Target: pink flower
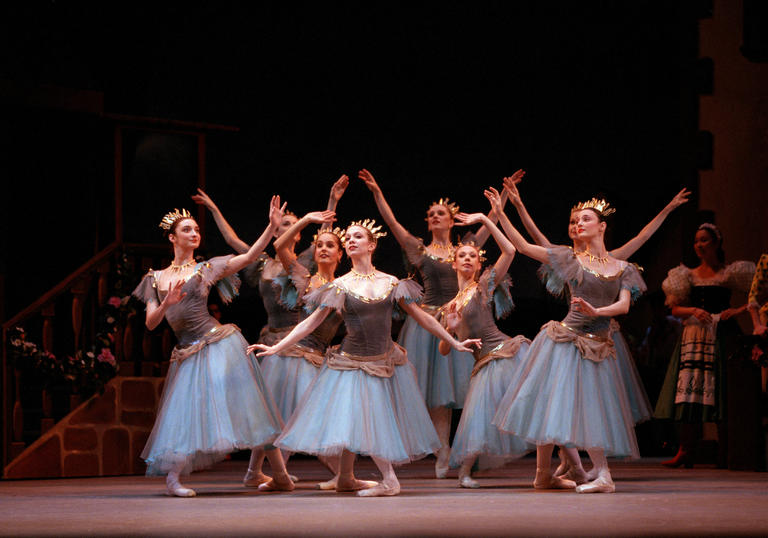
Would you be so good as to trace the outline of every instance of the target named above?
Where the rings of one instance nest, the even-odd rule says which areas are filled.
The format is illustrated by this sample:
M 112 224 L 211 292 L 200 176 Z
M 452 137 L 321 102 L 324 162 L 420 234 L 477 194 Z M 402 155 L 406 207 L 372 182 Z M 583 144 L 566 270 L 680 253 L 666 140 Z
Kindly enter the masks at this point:
M 112 306 L 118 309 L 121 305 L 121 300 L 118 296 L 113 296 L 108 299 L 107 303 Z
M 97 357 L 98 362 L 106 362 L 113 366 L 117 365 L 116 364 L 116 360 L 114 356 L 108 348 L 102 348 L 101 353 Z

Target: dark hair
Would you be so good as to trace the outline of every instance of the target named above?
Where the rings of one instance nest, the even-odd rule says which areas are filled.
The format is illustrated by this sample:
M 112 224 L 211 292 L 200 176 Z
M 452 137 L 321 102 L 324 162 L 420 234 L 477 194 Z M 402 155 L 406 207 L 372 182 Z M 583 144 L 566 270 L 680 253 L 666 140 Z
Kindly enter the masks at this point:
M 337 245 L 339 249 L 343 251 L 343 245 L 340 237 L 335 233 L 329 229 L 325 229 L 327 230 L 322 230 L 318 231 L 318 232 L 315 239 L 315 243 L 319 240 L 320 236 L 325 234 L 329 234 L 333 236 Z
M 723 247 L 723 239 L 717 236 L 713 230 L 708 227 L 702 226 L 697 229 L 697 231 L 705 231 L 711 239 L 713 241 L 717 243 L 717 247 L 716 254 L 718 261 L 723 264 L 725 263 L 725 253 Z

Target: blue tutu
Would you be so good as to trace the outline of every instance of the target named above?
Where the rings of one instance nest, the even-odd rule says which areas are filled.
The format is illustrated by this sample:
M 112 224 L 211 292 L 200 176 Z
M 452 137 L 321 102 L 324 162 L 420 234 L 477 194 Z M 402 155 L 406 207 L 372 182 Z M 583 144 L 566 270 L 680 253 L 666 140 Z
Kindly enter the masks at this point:
M 602 448 L 608 456 L 626 456 L 639 457 L 632 416 L 619 363 L 610 357 L 598 362 L 583 358 L 576 346 L 570 342 L 556 342 L 551 339 L 545 327 L 536 337 L 528 351 L 518 382 L 511 386 L 500 404 L 493 421 L 502 431 L 509 432 L 535 444 L 555 444 L 583 449 Z
M 275 444 L 281 448 L 296 452 L 304 452 L 317 455 L 336 456 L 344 449 L 361 455 L 374 456 L 396 463 L 403 463 L 421 458 L 439 448 L 440 444 L 427 412 L 419 397 L 412 368 L 407 364 L 396 367 L 393 377 L 377 377 L 360 370 L 337 370 L 324 366 L 307 391 L 303 400 Z
M 398 341 L 408 352 L 408 357 L 415 367 L 420 392 L 428 408 L 438 407 L 463 408 L 466 397 L 474 362 L 472 354 L 451 349 L 450 353 L 444 357 L 438 352 L 439 339 L 422 327 L 409 316 L 403 326 Z
M 220 340 L 210 343 L 182 361 L 173 361 L 168 372 L 155 424 L 141 457 L 146 460 L 148 476 L 166 474 L 182 461 L 187 461 L 181 474 L 204 468 L 224 458 L 228 452 L 261 446 L 273 441 L 280 432 L 282 423 L 269 391 L 266 387 L 257 361 L 252 354 L 246 355 L 247 343 L 238 331 Z
M 641 380 L 634 360 L 623 336 L 617 326 L 612 332 L 612 338 L 614 342 L 617 365 L 623 379 L 632 419 L 635 424 L 649 420 L 652 416 L 652 412 L 649 400 Z
M 261 368 L 264 381 L 274 398 L 278 410 L 283 420 L 288 421 L 320 369 L 302 357 L 294 357 L 278 355 L 268 355 L 261 358 Z
M 527 341 L 522 343 L 514 357 L 492 360 L 486 365 L 472 378 L 462 414 L 453 442 L 450 462 L 452 467 L 458 467 L 467 457 L 481 455 L 478 461 L 480 468 L 489 468 L 501 466 L 507 461 L 521 456 L 535 449 L 535 445 L 527 442 L 513 435 L 499 431 L 491 422 L 508 388 L 516 382 L 519 377 L 529 345 Z

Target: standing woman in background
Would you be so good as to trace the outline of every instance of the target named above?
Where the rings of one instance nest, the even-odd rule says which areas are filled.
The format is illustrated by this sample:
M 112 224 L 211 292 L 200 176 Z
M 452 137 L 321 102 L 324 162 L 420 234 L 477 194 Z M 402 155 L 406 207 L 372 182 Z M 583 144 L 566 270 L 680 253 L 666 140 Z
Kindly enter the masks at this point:
M 202 262 L 195 262 L 194 251 L 200 244 L 199 226 L 186 210 L 168 213 L 160 223 L 173 247 L 174 259 L 170 266 L 162 271 L 149 271 L 132 294 L 147 304 L 146 325 L 152 331 L 166 318 L 178 340 L 172 354 L 155 423 L 141 457 L 147 461 L 147 475 L 166 474 L 167 494 L 182 497 L 196 496 L 195 491 L 180 484 L 179 477 L 209 466 L 235 450 L 262 446 L 272 442 L 280 432 L 282 423 L 269 391 L 264 384 L 259 365 L 254 356 L 246 351 L 247 344 L 236 326 L 219 324 L 207 311 L 207 301 L 211 286 L 230 278 L 221 298 L 230 301 L 240 281 L 233 274 L 252 262 L 261 254 L 284 216 L 279 197 L 273 197 L 270 205 L 269 225 L 245 254 L 218 257 Z M 291 490 L 294 486 L 287 473 L 279 450 L 268 444 L 267 455 L 274 471 L 273 489 Z
M 472 355 L 452 350 L 444 358 L 438 350 L 439 340 L 412 317 L 407 317 L 397 341 L 407 350 L 409 359 L 416 369 L 419 387 L 442 445 L 437 454 L 435 471 L 437 478 L 445 478 L 449 468 L 450 456 L 449 438 L 450 434 L 452 409 L 461 409 L 464 404 L 474 364 Z M 364 169 L 359 172 L 359 176 L 373 194 L 375 202 L 383 219 L 404 251 L 408 259 L 418 270 L 424 286 L 424 296 L 418 307 L 431 316 L 435 316 L 439 308 L 456 296 L 458 289 L 456 273 L 452 266 L 455 248 L 450 238 L 458 206 L 443 198 L 429 206 L 426 219 L 431 237 L 431 243 L 425 246 L 424 241 L 408 232 L 396 219 L 373 175 Z M 490 234 L 485 228 L 481 228 L 473 239 L 476 245 L 482 246 Z
M 727 359 L 736 349 L 736 340 L 741 331 L 734 317 L 746 310 L 746 302 L 731 308 L 731 297 L 734 292 L 744 294 L 748 291 L 755 271 L 755 264 L 744 260 L 725 265 L 722 234 L 713 223 L 702 223 L 694 236 L 694 250 L 701 263 L 692 270 L 682 264 L 670 270 L 662 285 L 669 306 L 673 315 L 684 320 L 680 341 L 671 358 L 655 411 L 655 417 L 675 420 L 679 426 L 679 449 L 675 457 L 662 463 L 669 467 L 693 467 L 696 446 L 700 440 L 703 422 L 716 422 L 718 426 L 718 466 L 724 468 L 729 465 L 727 430 L 726 387 Z

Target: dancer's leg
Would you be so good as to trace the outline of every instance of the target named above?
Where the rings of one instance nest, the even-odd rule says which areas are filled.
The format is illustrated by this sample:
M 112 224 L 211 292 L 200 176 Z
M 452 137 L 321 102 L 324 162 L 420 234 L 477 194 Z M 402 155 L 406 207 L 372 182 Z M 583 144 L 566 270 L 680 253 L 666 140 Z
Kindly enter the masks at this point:
M 382 474 L 383 480 L 376 486 L 364 490 L 358 491 L 357 495 L 362 497 L 385 496 L 391 496 L 398 495 L 400 491 L 400 485 L 390 461 L 373 456 L 371 457 Z
M 449 442 L 451 422 L 452 410 L 447 407 L 434 407 L 429 409 L 429 413 L 441 444 L 441 447 L 436 454 L 437 458 L 435 466 L 435 473 L 437 478 L 445 478 L 449 469 L 450 455 L 450 446 Z
M 537 463 L 536 476 L 533 485 L 535 489 L 571 489 L 577 486 L 575 482 L 559 477 L 553 476 L 551 469 L 551 460 L 554 444 L 537 445 Z
M 279 449 L 271 445 L 267 445 L 272 448 L 265 448 L 264 451 L 272 469 L 273 475 L 272 479 L 267 482 L 260 485 L 259 488 L 260 491 L 290 491 L 294 489 L 294 484 L 286 470 L 282 455 Z
M 356 454 L 344 449 L 339 460 L 339 470 L 334 486 L 337 492 L 346 492 L 363 490 L 377 486 L 379 484 L 374 481 L 359 480 L 354 477 L 354 462 L 356 458 Z
M 186 460 L 176 464 L 168 474 L 166 479 L 167 491 L 167 495 L 182 497 L 192 497 L 196 496 L 196 492 L 189 488 L 184 487 L 179 480 L 179 476 L 186 464 Z
M 615 492 L 615 486 L 611 476 L 604 450 L 601 448 L 593 448 L 587 450 L 597 472 L 597 478 L 590 482 L 578 486 L 575 490 L 579 493 L 611 493 Z
M 244 487 L 257 487 L 262 484 L 268 482 L 271 478 L 263 473 L 262 469 L 265 456 L 265 452 L 263 447 L 253 448 L 252 451 L 247 472 L 243 480 Z
M 464 459 L 459 470 L 459 487 L 468 488 L 479 488 L 479 483 L 475 480 L 471 478 L 471 470 L 476 460 L 476 456 L 471 456 Z

